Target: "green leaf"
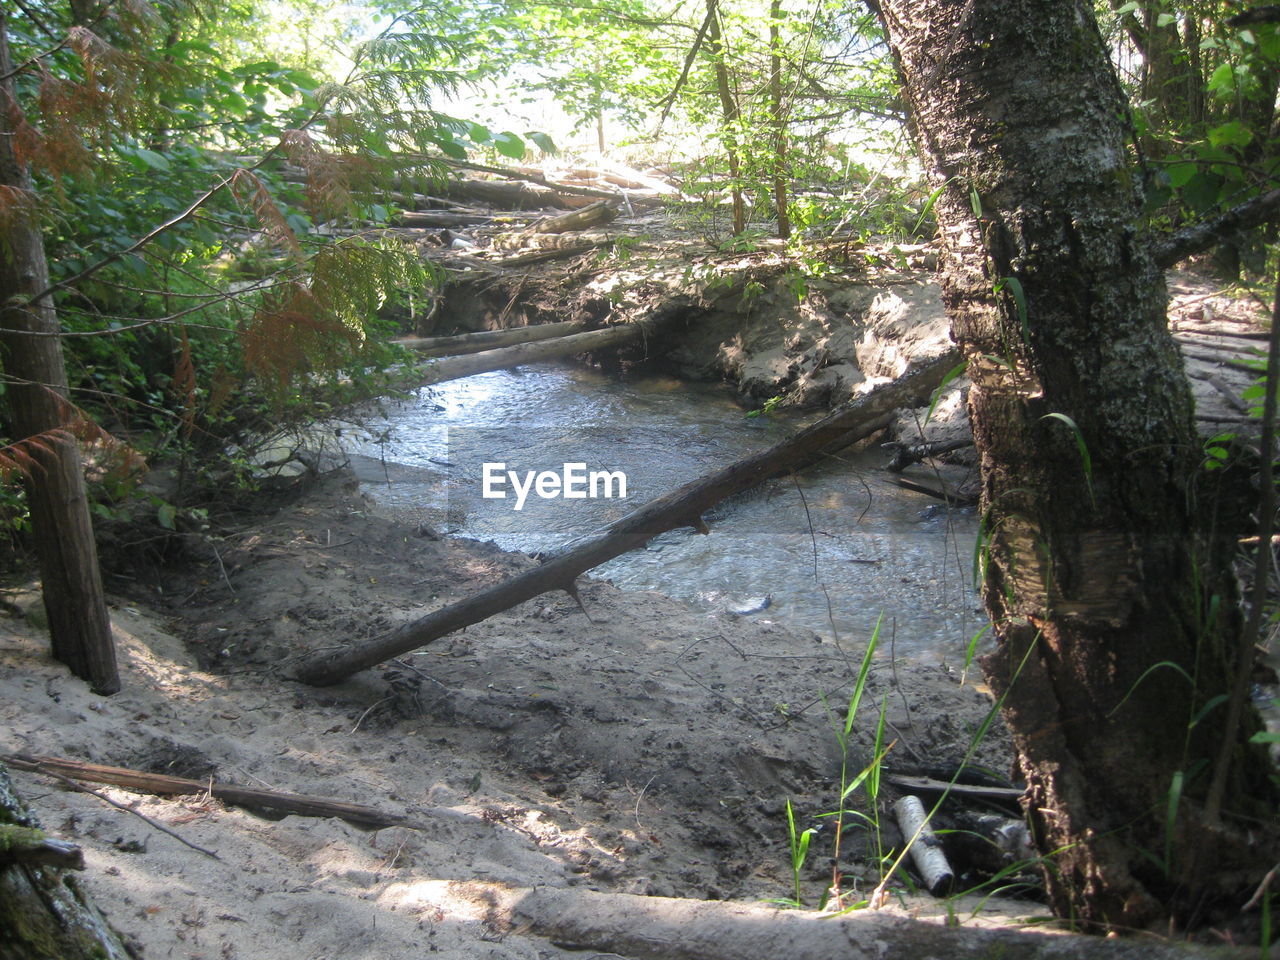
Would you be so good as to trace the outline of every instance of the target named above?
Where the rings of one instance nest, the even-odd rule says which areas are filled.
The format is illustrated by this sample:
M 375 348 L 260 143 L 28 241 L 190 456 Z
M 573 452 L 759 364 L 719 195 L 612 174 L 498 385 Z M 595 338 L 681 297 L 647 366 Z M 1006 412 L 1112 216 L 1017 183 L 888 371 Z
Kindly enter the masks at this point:
M 1235 88 L 1235 74 L 1233 65 L 1229 62 L 1224 62 L 1215 69 L 1209 80 L 1208 88 L 1211 92 L 1223 94 L 1233 93 Z
M 1029 331 L 1027 307 L 1024 290 L 1019 280 L 1011 276 L 1003 278 L 995 284 L 994 292 L 998 294 L 1004 289 L 1008 289 L 1015 302 L 1015 306 L 1021 329 L 1024 342 L 1029 340 Z
M 157 520 L 162 527 L 168 530 L 174 530 L 177 509 L 174 505 L 167 503 L 163 503 L 158 507 L 157 514 Z
M 1091 458 L 1087 445 L 1077 424 L 1071 417 L 1064 413 L 1053 412 L 1046 415 L 1040 419 L 1054 419 L 1066 425 L 1072 432 L 1081 458 L 1085 476 L 1085 480 L 1091 501 L 1095 501 L 1092 486 L 1092 473 Z
M 554 155 L 559 152 L 552 138 L 546 134 L 538 131 L 534 131 L 527 134 L 528 139 L 532 141 L 537 147 L 545 153 Z
M 1216 205 L 1220 196 L 1224 182 L 1222 177 L 1212 172 L 1200 171 L 1190 179 L 1183 189 L 1182 194 L 1184 202 L 1194 211 L 1201 212 L 1208 210 Z
M 503 132 L 494 136 L 493 145 L 499 153 L 512 159 L 518 160 L 523 159 L 526 149 L 523 139 L 511 132 Z
M 967 361 L 961 361 L 945 375 L 939 386 L 934 392 L 924 421 L 926 425 L 933 415 L 940 400 L 948 385 L 956 378 L 964 373 L 967 368 Z
M 466 147 L 458 141 L 454 140 L 441 140 L 436 142 L 443 153 L 452 158 L 457 159 L 466 159 L 467 155 Z
M 162 155 L 147 148 L 137 147 L 132 152 L 148 166 L 156 170 L 163 172 L 167 172 L 171 169 L 171 165 L 168 159 Z
M 1164 27 L 1169 25 L 1177 21 L 1177 15 L 1170 13 L 1160 13 L 1157 18 L 1157 26 Z
M 1199 165 L 1192 161 L 1172 164 L 1165 169 L 1171 186 L 1175 188 L 1183 188 L 1199 171 Z
M 1214 147 L 1233 146 L 1245 146 L 1254 139 L 1254 133 L 1239 121 L 1231 121 L 1208 131 L 1207 138 Z

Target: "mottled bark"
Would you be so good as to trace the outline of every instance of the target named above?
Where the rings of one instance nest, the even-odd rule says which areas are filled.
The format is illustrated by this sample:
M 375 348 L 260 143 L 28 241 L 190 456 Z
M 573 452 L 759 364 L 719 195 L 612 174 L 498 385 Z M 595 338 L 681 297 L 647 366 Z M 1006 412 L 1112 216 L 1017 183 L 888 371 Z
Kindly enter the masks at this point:
M 27 479 L 28 500 L 54 656 L 100 693 L 110 694 L 120 690 L 111 629 L 105 604 L 79 452 L 73 439 L 48 434 L 66 426 L 67 384 L 53 303 L 48 295 L 32 302 L 31 297 L 49 288 L 49 274 L 39 225 L 31 203 L 14 202 L 16 197 L 33 199 L 30 174 L 15 150 L 8 110 L 0 110 L 0 188 L 9 207 L 0 248 L 0 349 L 6 383 L 9 425 L 14 439 L 41 438 L 39 445 L 31 448 L 37 467 Z M 0 76 L 12 73 L 5 21 L 0 13 Z M 13 102 L 13 78 L 0 82 L 0 98 Z
M 1190 390 L 1166 322 L 1165 282 L 1140 228 L 1141 190 L 1126 153 L 1127 108 L 1086 0 L 881 0 L 879 5 L 913 113 L 920 151 L 934 186 L 945 186 L 936 208 L 944 244 L 944 296 L 954 335 L 970 362 L 970 414 L 983 476 L 983 591 L 1000 647 L 983 665 L 1003 704 L 1029 786 L 1025 806 L 1048 865 L 1050 893 L 1057 913 L 1100 926 L 1130 927 L 1203 918 L 1203 909 L 1258 882 L 1272 853 L 1248 849 L 1230 829 L 1219 832 L 1217 860 L 1201 857 L 1203 830 L 1197 816 L 1225 711 L 1202 709 L 1231 686 L 1230 654 L 1239 625 L 1224 547 L 1198 528 L 1198 451 Z M 1265 755 L 1241 742 L 1231 770 L 1230 805 L 1234 816 L 1272 817 L 1274 792 Z M 1166 830 L 1170 796 L 1180 794 L 1171 830 Z
M 73 876 L 58 867 L 36 865 L 29 862 L 0 862 L 0 960 L 125 960 L 129 956 L 119 937 L 93 905 L 86 892 Z M 0 850 L 5 846 L 7 836 L 16 833 L 37 833 L 39 825 L 16 794 L 4 766 L 0 764 Z

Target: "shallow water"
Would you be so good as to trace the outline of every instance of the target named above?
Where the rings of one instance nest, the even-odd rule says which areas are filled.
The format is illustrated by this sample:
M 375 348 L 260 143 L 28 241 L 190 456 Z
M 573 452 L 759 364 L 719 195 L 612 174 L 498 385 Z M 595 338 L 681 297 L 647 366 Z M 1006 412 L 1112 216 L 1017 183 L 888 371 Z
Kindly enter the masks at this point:
M 806 422 L 791 416 L 746 417 L 727 388 L 689 384 L 664 376 L 633 376 L 621 381 L 588 369 L 543 366 L 519 372 L 495 372 L 423 390 L 412 402 L 392 404 L 366 420 L 352 462 L 380 512 L 533 554 L 585 536 L 663 493 L 781 439 Z M 628 589 L 652 589 L 715 609 L 737 610 L 822 634 L 861 643 L 884 614 L 883 643 L 892 637 L 900 654 L 957 663 L 982 622 L 978 599 L 968 585 L 977 523 L 971 511 L 948 511 L 931 499 L 884 482 L 884 453 L 874 449 L 805 473 L 798 481 L 780 478 L 719 505 L 707 515 L 711 535 L 674 530 L 592 572 Z M 485 462 L 517 471 L 561 471 L 564 463 L 585 463 L 585 471 L 623 471 L 627 497 L 540 498 L 532 487 L 520 510 L 510 481 L 490 486 L 507 498 L 483 498 Z

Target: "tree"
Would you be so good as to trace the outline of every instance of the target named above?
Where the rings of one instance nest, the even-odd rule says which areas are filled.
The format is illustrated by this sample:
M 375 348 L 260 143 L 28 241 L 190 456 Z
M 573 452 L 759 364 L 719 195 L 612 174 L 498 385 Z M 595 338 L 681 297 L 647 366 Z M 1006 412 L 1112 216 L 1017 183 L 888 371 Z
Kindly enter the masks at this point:
M 33 530 L 54 656 L 101 694 L 112 694 L 120 689 L 113 638 L 103 592 L 79 452 L 75 438 L 68 433 L 67 381 L 58 334 L 59 326 L 49 288 L 49 274 L 28 167 L 15 145 L 19 142 L 10 109 L 0 110 L 0 198 L 6 207 L 7 233 L 0 251 L 0 326 L 10 423 L 16 438 L 26 444 L 31 456 L 26 478 Z M 16 104 L 6 18 L 0 14 L 0 100 Z
M 1222 701 L 1245 662 L 1237 662 L 1240 623 L 1228 567 L 1231 531 L 1205 523 L 1203 452 L 1179 355 L 1167 329 L 1165 282 L 1142 218 L 1141 176 L 1128 160 L 1129 112 L 1088 3 L 1083 0 L 880 0 L 878 6 L 910 106 L 919 152 L 939 195 L 936 210 L 944 247 L 943 297 L 972 379 L 969 408 L 982 466 L 982 588 L 999 646 L 983 664 L 1013 734 L 1028 787 L 1024 805 L 1047 864 L 1048 889 L 1057 914 L 1103 929 L 1201 921 L 1262 878 L 1274 856 L 1274 845 L 1247 836 L 1251 828 L 1274 840 L 1275 787 L 1266 753 L 1248 741 L 1259 725 L 1251 712 L 1230 736 Z M 1208 768 L 1228 734 L 1230 766 L 1223 817 L 1215 814 Z

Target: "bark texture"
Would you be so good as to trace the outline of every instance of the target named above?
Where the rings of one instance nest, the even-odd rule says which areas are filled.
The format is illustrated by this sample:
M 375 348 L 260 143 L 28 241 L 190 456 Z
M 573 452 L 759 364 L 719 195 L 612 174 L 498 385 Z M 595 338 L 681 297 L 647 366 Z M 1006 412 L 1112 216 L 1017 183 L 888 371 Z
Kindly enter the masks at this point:
M 31 451 L 40 468 L 27 478 L 28 499 L 54 656 L 101 694 L 113 694 L 120 689 L 111 629 L 104 598 L 78 446 L 70 437 L 49 436 L 49 432 L 66 426 L 67 381 L 58 337 L 59 325 L 50 297 L 27 301 L 49 287 L 49 274 L 37 214 L 14 197 L 34 199 L 30 175 L 23 160 L 16 154 L 8 111 L 0 110 L 0 182 L 9 210 L 0 251 L 0 336 L 10 431 L 15 441 L 43 437 Z M 0 75 L 7 77 L 12 73 L 5 20 L 0 13 Z M 13 102 L 13 80 L 0 81 L 0 97 Z
M 129 956 L 118 936 L 94 906 L 79 883 L 62 869 L 25 863 L 0 863 L 0 960 L 126 960 Z M 4 842 L 5 835 L 14 831 L 34 832 L 39 826 L 15 792 L 4 767 L 0 764 L 0 845 Z
M 1205 827 L 1196 820 L 1225 710 L 1201 710 L 1230 688 L 1235 601 L 1222 547 L 1196 525 L 1198 441 L 1190 391 L 1165 321 L 1165 282 L 1140 226 L 1141 188 L 1127 156 L 1127 108 L 1086 0 L 881 0 L 879 6 L 910 104 L 921 155 L 935 186 L 945 186 L 936 208 L 944 243 L 944 299 L 974 382 L 968 401 L 983 474 L 983 590 L 1000 646 L 984 665 L 1016 741 L 1027 786 L 1026 808 L 1047 866 L 1055 911 L 1101 927 L 1129 928 L 1205 918 L 1204 910 L 1257 884 L 1272 853 L 1250 850 L 1233 828 L 1217 831 L 1218 859 L 1203 857 Z M 1242 742 L 1257 727 L 1254 716 L 1242 735 L 1232 767 L 1232 814 L 1271 819 L 1275 801 L 1266 756 Z

